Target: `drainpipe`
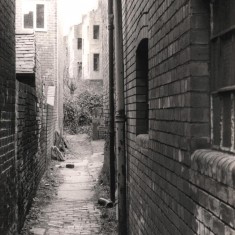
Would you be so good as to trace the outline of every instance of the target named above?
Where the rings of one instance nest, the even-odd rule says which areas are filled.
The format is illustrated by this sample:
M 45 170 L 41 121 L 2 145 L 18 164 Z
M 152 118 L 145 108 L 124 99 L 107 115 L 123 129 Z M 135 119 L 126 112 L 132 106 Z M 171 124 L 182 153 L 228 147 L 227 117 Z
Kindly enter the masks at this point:
M 126 167 L 125 144 L 125 115 L 124 92 L 124 75 L 123 52 L 123 44 L 122 21 L 122 0 L 114 0 L 114 22 L 115 28 L 114 26 L 115 32 L 115 54 L 116 76 L 116 120 L 115 118 L 116 126 L 116 145 L 117 167 L 117 180 L 118 186 L 117 184 L 118 200 L 118 213 L 119 235 L 127 235 L 127 220 L 126 197 Z
M 113 65 L 114 62 L 113 57 L 113 52 L 114 48 L 113 41 L 113 28 L 114 30 L 113 23 L 113 0 L 108 0 L 108 21 L 109 39 L 108 37 L 109 43 L 109 108 L 110 112 L 109 117 L 109 136 L 110 164 L 110 198 L 112 202 L 115 202 L 115 132 L 114 127 L 115 129 L 114 120 L 114 86 Z

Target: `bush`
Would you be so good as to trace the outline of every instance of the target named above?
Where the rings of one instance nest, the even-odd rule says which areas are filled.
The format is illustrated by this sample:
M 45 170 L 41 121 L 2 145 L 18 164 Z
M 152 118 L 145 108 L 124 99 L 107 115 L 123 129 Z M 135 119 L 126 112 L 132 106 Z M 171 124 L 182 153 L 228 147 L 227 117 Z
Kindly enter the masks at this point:
M 72 96 L 65 98 L 64 105 L 64 127 L 68 132 L 73 134 L 82 133 L 90 133 L 90 127 L 92 120 L 93 112 L 94 112 L 96 108 L 98 108 L 102 107 L 102 95 L 94 94 L 93 94 L 88 91 L 84 91 L 77 96 L 75 97 Z

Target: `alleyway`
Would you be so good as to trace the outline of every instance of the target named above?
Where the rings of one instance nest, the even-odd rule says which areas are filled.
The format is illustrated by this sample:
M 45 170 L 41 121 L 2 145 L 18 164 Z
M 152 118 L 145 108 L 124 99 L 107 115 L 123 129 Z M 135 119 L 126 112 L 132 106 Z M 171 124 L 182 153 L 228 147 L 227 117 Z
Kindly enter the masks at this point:
M 36 222 L 34 221 L 32 228 L 30 228 L 30 234 L 27 230 L 22 234 L 48 235 L 61 234 L 72 234 L 76 235 L 81 234 L 86 235 L 97 234 L 101 234 L 100 216 L 100 212 L 95 205 L 96 202 L 94 196 L 94 188 L 103 163 L 103 141 L 89 141 L 88 136 L 86 135 L 70 135 L 66 137 L 69 144 L 69 150 L 66 155 L 66 161 L 54 167 L 59 168 L 58 176 L 61 182 L 58 187 L 57 194 L 51 202 L 40 211 L 40 215 Z M 66 164 L 74 164 L 74 168 L 66 168 Z

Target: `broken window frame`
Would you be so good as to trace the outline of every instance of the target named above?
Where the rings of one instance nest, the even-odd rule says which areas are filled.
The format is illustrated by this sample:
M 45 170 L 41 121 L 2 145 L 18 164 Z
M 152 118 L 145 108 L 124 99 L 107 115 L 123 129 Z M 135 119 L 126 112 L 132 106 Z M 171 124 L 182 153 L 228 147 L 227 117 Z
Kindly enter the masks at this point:
M 38 1 L 34 2 L 28 1 L 24 1 L 26 2 L 22 3 L 26 5 L 23 5 L 23 10 L 27 7 L 27 3 L 28 4 L 32 5 L 28 8 L 32 8 L 33 16 L 33 24 L 32 28 L 29 28 L 25 27 L 25 23 L 24 10 L 22 13 L 22 28 L 25 30 L 45 31 L 47 31 L 47 3 L 44 1 Z M 37 10 L 37 6 L 39 5 L 43 5 L 44 7 L 44 26 L 42 27 L 37 27 L 37 15 L 38 17 Z
M 220 7 L 220 0 L 216 0 L 210 5 L 211 13 L 211 77 L 211 145 L 216 149 L 231 152 L 235 152 L 235 68 L 234 70 L 235 62 L 235 57 L 234 53 L 235 47 L 235 26 L 230 21 L 232 18 L 232 11 L 228 8 L 223 11 Z M 216 15 L 216 6 L 218 11 Z M 229 2 L 232 6 L 233 2 Z M 223 24 L 227 24 L 225 28 Z M 230 15 L 225 10 L 229 11 Z M 227 22 L 220 22 L 224 20 Z

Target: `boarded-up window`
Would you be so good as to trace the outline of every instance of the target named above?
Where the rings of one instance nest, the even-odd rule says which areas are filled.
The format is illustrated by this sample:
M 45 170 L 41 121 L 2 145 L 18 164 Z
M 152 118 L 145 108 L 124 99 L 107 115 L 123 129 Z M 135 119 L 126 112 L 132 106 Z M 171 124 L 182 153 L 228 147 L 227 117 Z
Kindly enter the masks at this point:
M 213 111 L 212 118 L 212 144 L 220 149 L 229 150 L 234 151 L 234 105 L 235 83 L 235 37 L 235 0 L 215 0 L 211 5 L 211 76 L 212 110 Z

